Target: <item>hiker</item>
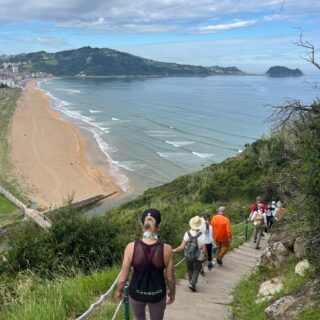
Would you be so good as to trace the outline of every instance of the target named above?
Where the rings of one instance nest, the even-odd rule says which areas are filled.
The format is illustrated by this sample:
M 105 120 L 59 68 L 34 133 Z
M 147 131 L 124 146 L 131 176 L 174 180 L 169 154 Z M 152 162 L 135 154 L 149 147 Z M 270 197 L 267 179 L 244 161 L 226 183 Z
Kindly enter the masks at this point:
M 200 229 L 205 225 L 205 221 L 202 217 L 196 216 L 190 219 L 189 224 L 191 229 L 185 233 L 183 239 L 182 243 L 178 247 L 173 250 L 174 253 L 179 251 L 185 250 L 185 255 L 188 275 L 189 281 L 189 289 L 194 292 L 196 291 L 196 286 L 201 268 L 203 260 L 207 259 L 207 252 L 205 242 L 205 235 L 201 233 Z
M 283 215 L 284 209 L 280 200 L 279 200 L 276 205 L 276 209 L 274 211 L 274 217 L 276 221 L 280 221 L 282 219 Z
M 267 221 L 266 214 L 263 210 L 263 207 L 261 203 L 259 205 L 258 203 L 258 208 L 253 214 L 251 218 L 251 221 L 253 221 L 254 227 L 254 243 L 256 243 L 256 244 L 255 248 L 258 249 L 260 248 L 260 242 L 262 235 L 264 227 L 267 225 Z
M 208 264 L 208 270 L 210 271 L 215 265 L 215 264 L 212 260 L 212 251 L 214 243 L 213 234 L 213 229 L 210 223 L 211 218 L 209 214 L 207 213 L 206 212 L 203 216 L 204 220 L 205 220 L 205 224 L 201 229 L 200 231 L 205 235 L 205 241 L 208 259 L 207 258 Z M 202 267 L 199 274 L 204 275 L 204 263 L 203 261 L 202 266 Z
M 223 264 L 222 260 L 224 256 L 227 252 L 229 248 L 232 239 L 231 236 L 231 225 L 229 219 L 224 216 L 225 214 L 225 207 L 221 206 L 218 210 L 218 214 L 213 217 L 211 221 L 211 224 L 213 228 L 214 237 L 217 251 L 216 252 L 216 260 L 219 265 Z
M 266 221 L 267 219 L 266 227 L 268 233 L 270 229 L 272 224 L 273 224 L 273 214 L 274 210 L 273 203 L 268 203 L 266 213 Z M 273 201 L 274 203 L 276 202 L 274 201 Z
M 144 211 L 141 217 L 141 225 L 143 232 L 142 240 L 129 243 L 125 249 L 123 261 L 118 283 L 117 297 L 121 300 L 123 299 L 123 290 L 129 275 L 130 268 L 133 267 L 133 273 L 129 287 L 129 301 L 131 305 L 135 320 L 146 320 L 145 308 L 148 303 L 151 320 L 162 320 L 164 317 L 164 312 L 167 304 L 172 304 L 175 299 L 175 285 L 173 252 L 170 245 L 160 242 L 157 234 L 161 220 L 161 215 L 159 211 L 155 209 L 149 209 Z M 166 293 L 166 285 L 170 291 Z
M 263 211 L 265 212 L 267 209 L 266 205 L 263 203 L 262 203 L 261 198 L 262 197 L 258 196 L 256 197 L 256 201 L 251 207 L 250 215 L 249 217 L 249 221 L 251 221 L 251 218 L 254 212 L 258 210 L 258 205 L 261 204 L 262 204 L 262 206 Z

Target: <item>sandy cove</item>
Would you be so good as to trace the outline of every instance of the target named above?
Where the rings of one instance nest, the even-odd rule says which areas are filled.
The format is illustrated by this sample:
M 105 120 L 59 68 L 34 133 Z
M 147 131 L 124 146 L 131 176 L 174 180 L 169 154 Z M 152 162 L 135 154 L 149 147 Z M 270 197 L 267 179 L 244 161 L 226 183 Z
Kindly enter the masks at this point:
M 110 198 L 114 199 L 120 196 L 121 192 L 112 180 L 100 169 L 90 164 L 88 160 L 86 142 L 73 125 L 67 122 L 56 112 L 49 107 L 50 99 L 47 95 L 36 87 L 36 81 L 27 82 L 25 90 L 18 103 L 16 111 L 13 117 L 9 137 L 9 141 L 11 145 L 11 161 L 13 168 L 13 174 L 31 199 L 37 202 L 40 207 L 61 206 L 65 199 L 72 195 L 75 202 L 99 194 L 108 194 L 117 190 L 117 194 Z

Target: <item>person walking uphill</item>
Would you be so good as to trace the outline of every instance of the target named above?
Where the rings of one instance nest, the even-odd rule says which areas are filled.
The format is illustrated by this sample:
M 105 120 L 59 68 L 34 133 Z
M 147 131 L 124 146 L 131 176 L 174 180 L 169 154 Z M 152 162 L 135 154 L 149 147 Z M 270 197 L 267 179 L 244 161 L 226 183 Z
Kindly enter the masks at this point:
M 177 252 L 185 250 L 185 254 L 187 269 L 189 280 L 189 289 L 194 292 L 196 291 L 196 286 L 201 268 L 202 266 L 202 262 L 207 256 L 205 241 L 205 235 L 201 233 L 200 229 L 204 226 L 205 220 L 198 216 L 194 216 L 196 217 L 191 218 L 189 222 L 191 229 L 184 235 L 182 243 L 177 248 L 173 249 L 173 252 Z
M 214 237 L 216 244 L 216 260 L 219 265 L 223 264 L 222 260 L 224 256 L 227 252 L 229 248 L 231 241 L 231 225 L 229 219 L 224 216 L 225 212 L 225 207 L 221 206 L 218 210 L 218 214 L 213 217 L 211 221 L 211 224 L 213 228 Z
M 175 286 L 174 267 L 173 252 L 171 247 L 167 244 L 160 242 L 157 235 L 158 229 L 161 222 L 161 215 L 159 211 L 155 209 L 149 209 L 144 211 L 141 217 L 141 225 L 144 233 L 142 239 L 128 244 L 125 250 L 122 266 L 118 282 L 117 298 L 123 299 L 123 290 L 128 277 L 131 266 L 133 267 L 133 273 L 129 287 L 129 299 L 134 315 L 134 320 L 146 320 L 145 308 L 148 303 L 151 320 L 163 320 L 166 304 L 172 304 L 175 299 Z M 170 290 L 166 293 L 166 286 Z

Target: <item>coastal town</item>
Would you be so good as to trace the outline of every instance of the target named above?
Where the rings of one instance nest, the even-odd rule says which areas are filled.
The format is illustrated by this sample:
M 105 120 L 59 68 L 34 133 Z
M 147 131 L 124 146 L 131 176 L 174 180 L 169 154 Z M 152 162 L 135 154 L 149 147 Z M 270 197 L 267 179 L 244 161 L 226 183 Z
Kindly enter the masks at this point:
M 52 77 L 53 75 L 42 72 L 31 72 L 26 70 L 32 70 L 32 63 L 29 59 L 28 61 L 4 62 L 0 65 L 0 87 L 8 87 L 15 88 L 23 86 L 24 83 L 29 80 L 35 79 Z

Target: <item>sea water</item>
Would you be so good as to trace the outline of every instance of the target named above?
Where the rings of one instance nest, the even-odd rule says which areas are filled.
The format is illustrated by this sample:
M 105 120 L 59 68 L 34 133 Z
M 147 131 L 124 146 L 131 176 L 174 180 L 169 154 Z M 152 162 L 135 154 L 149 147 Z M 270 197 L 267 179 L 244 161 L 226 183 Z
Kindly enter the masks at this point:
M 97 78 L 63 78 L 39 82 L 39 86 L 51 96 L 53 108 L 90 135 L 102 152 L 114 180 L 125 193 L 132 189 L 134 194 L 140 194 L 145 190 L 168 182 L 179 176 L 199 169 L 210 164 L 220 162 L 228 157 L 236 155 L 242 151 L 245 144 L 252 142 L 264 134 L 268 134 L 273 124 L 267 120 L 273 111 L 270 105 L 281 105 L 288 99 L 299 99 L 304 103 L 311 103 L 318 93 L 312 85 L 318 79 L 310 77 L 286 78 L 272 78 L 264 76 L 213 76 L 209 77 L 174 77 L 152 78 L 139 77 Z

